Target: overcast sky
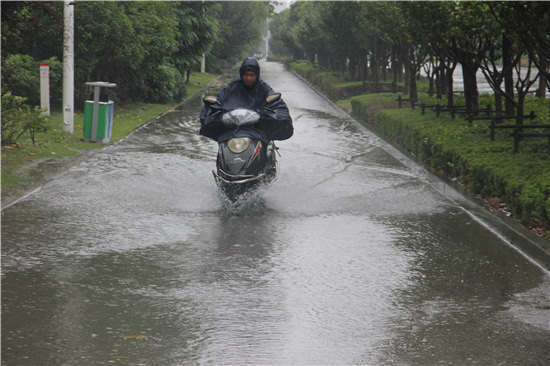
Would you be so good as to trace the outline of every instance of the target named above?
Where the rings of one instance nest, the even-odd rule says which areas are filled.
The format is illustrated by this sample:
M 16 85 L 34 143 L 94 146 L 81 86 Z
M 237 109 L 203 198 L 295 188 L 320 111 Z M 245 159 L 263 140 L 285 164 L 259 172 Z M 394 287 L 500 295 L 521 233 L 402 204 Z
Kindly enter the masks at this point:
M 275 13 L 278 13 L 288 8 L 293 1 L 294 3 L 294 0 L 277 0 L 278 3 L 280 3 L 280 5 L 275 6 Z

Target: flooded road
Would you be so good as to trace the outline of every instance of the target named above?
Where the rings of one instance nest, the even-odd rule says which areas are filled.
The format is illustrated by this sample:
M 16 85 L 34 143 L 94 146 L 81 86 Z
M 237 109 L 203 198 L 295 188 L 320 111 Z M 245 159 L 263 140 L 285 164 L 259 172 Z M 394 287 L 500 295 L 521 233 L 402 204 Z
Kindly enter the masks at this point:
M 512 249 L 501 237 L 432 185 L 421 168 L 393 151 L 384 142 L 355 123 L 278 64 L 261 62 L 262 76 L 286 100 L 294 120 L 295 136 L 279 143 L 281 175 L 271 188 L 260 192 L 260 198 L 235 210 L 226 208 L 218 196 L 211 170 L 215 167 L 217 144 L 198 135 L 200 98 L 150 124 L 122 142 L 99 153 L 33 195 L 3 211 L 2 230 L 2 365 L 446 365 L 550 365 L 550 284 L 548 273 Z

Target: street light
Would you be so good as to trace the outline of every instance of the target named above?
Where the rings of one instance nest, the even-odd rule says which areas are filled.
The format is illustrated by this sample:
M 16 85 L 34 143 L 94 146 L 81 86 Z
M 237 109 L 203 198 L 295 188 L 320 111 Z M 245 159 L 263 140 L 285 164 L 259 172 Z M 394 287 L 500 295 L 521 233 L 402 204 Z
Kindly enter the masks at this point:
M 64 1 L 64 28 L 63 77 L 63 127 L 62 129 L 64 133 L 74 133 L 74 9 L 75 1 Z

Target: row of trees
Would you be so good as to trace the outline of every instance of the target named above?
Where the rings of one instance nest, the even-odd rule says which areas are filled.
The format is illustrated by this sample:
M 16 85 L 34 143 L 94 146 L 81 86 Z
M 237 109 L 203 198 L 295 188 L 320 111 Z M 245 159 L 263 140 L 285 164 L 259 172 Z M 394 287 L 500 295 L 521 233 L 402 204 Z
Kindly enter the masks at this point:
M 523 100 L 535 82 L 539 80 L 539 96 L 544 97 L 546 87 L 550 88 L 550 8 L 546 2 L 489 2 L 459 1 L 431 2 L 391 2 L 333 1 L 323 2 L 297 1 L 287 10 L 275 16 L 270 24 L 273 40 L 270 44 L 273 52 L 290 55 L 297 59 L 306 58 L 324 68 L 342 72 L 348 71 L 352 79 L 377 82 L 386 78 L 386 71 L 391 68 L 394 82 L 400 81 L 404 70 L 405 91 L 413 99 L 418 99 L 416 77 L 423 67 L 431 82 L 431 92 L 436 93 L 438 98 L 446 96 L 449 105 L 453 106 L 452 74 L 458 64 L 463 68 L 466 107 L 470 110 L 478 110 L 478 96 L 476 74 L 480 68 L 495 91 L 497 113 L 502 112 L 502 99 L 504 98 L 506 115 L 523 114 Z
M 75 103 L 82 106 L 90 91 L 84 84 L 88 81 L 105 81 L 117 83 L 116 95 L 119 100 L 141 100 L 157 102 L 181 99 L 186 94 L 185 83 L 191 70 L 199 65 L 205 53 L 207 71 L 218 72 L 224 67 L 223 62 L 234 63 L 257 45 L 266 31 L 265 21 L 274 10 L 268 1 L 253 2 L 169 1 L 77 1 L 75 5 Z M 2 29 L 1 57 L 2 65 L 2 95 L 10 91 L 15 95 L 27 98 L 30 105 L 39 105 L 39 62 L 50 62 L 52 107 L 61 106 L 64 11 L 64 1 L 2 1 L 1 5 Z

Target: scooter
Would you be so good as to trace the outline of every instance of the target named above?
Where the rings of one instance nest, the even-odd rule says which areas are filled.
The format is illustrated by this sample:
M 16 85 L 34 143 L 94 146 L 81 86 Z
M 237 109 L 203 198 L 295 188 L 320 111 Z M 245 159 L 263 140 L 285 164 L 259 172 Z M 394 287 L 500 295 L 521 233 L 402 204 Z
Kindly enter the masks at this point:
M 225 129 L 229 131 L 238 131 L 238 133 L 231 133 L 232 138 L 219 142 L 216 170 L 211 171 L 220 190 L 229 201 L 235 202 L 244 196 L 255 191 L 262 186 L 267 186 L 277 180 L 279 172 L 279 165 L 276 155 L 279 151 L 272 140 L 266 143 L 262 140 L 262 136 L 257 127 L 261 121 L 260 113 L 245 109 L 237 109 L 225 112 L 216 97 L 205 97 L 203 100 L 206 105 L 218 105 L 219 109 L 215 113 L 221 114 L 221 120 Z M 281 94 L 277 93 L 267 97 L 265 104 L 273 103 L 281 98 Z M 262 113 L 275 113 L 267 108 L 262 108 Z

